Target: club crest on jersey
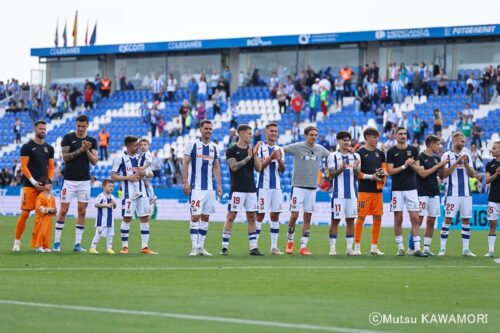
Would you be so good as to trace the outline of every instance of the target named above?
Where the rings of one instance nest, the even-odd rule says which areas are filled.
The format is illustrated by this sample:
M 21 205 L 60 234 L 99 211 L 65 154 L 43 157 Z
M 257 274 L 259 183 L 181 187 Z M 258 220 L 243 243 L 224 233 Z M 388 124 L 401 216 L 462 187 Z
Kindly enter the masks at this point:
M 380 157 L 379 153 L 375 153 L 375 155 L 378 159 Z M 367 156 L 368 156 L 368 155 L 367 154 Z
M 437 165 L 439 163 L 438 159 L 435 158 L 434 161 Z
M 49 152 L 48 147 L 44 147 L 44 150 L 47 155 Z
M 411 157 L 411 151 L 407 151 L 406 150 L 408 158 L 410 155 Z

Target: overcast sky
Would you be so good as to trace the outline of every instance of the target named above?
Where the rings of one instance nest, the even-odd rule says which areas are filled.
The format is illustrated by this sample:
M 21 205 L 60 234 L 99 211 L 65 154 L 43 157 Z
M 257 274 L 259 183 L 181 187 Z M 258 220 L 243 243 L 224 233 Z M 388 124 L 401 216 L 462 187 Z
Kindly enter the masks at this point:
M 67 20 L 68 44 L 72 44 L 71 34 L 75 10 L 79 10 L 78 44 L 83 45 L 87 21 L 89 21 L 89 36 L 95 22 L 98 21 L 97 44 L 106 44 L 237 37 L 245 37 L 372 30 L 500 23 L 500 1 L 490 0 L 420 0 L 416 1 L 400 0 L 350 1 L 328 0 L 299 1 L 295 0 L 166 0 L 116 1 L 88 0 L 84 1 L 66 0 L 43 1 L 35 0 L 18 0 L 1 3 L 0 20 L 2 26 L 0 60 L 0 80 L 15 77 L 23 81 L 29 81 L 31 69 L 39 69 L 38 59 L 30 56 L 30 47 L 53 47 L 56 24 L 58 20 L 60 35 Z

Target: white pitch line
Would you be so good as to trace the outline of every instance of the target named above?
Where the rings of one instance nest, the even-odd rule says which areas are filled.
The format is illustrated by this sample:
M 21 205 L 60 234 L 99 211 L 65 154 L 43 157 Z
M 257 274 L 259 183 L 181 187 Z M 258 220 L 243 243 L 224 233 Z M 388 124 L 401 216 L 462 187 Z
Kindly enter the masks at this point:
M 281 322 L 264 321 L 247 319 L 242 319 L 226 317 L 209 316 L 185 314 L 164 312 L 107 308 L 56 304 L 29 302 L 9 300 L 0 300 L 0 304 L 41 308 L 60 309 L 65 310 L 82 311 L 102 313 L 145 316 L 169 318 L 198 321 L 209 321 L 214 322 L 267 327 L 272 327 L 316 331 L 323 331 L 347 333 L 379 333 L 382 331 L 378 331 L 359 329 L 355 329 L 332 326 L 327 326 L 304 324 L 297 324 Z
M 411 266 L 407 265 L 403 266 L 389 266 L 384 266 L 202 266 L 184 267 L 180 266 L 164 267 L 31 267 L 21 268 L 17 267 L 9 268 L 0 268 L 0 272 L 33 271 L 94 271 L 98 270 L 119 271 L 150 271 L 177 270 L 182 271 L 215 270 L 213 271 L 222 270 L 283 270 L 294 269 L 304 270 L 308 269 L 313 270 L 329 270 L 366 269 L 426 269 L 424 268 L 434 269 L 456 268 L 457 269 L 470 268 L 474 269 L 479 268 L 488 268 L 499 269 L 499 266 L 491 265 L 474 265 L 470 266 L 458 265 L 439 265 Z

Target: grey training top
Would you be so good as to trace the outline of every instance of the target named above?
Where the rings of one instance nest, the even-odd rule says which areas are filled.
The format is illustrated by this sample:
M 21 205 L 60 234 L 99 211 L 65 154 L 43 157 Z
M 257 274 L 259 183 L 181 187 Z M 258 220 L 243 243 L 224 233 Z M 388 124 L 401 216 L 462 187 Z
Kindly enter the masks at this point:
M 321 167 L 322 159 L 328 157 L 329 151 L 321 145 L 316 144 L 312 147 L 308 146 L 305 142 L 300 142 L 298 143 L 294 143 L 283 147 L 284 151 L 294 156 L 293 165 L 293 173 L 292 186 L 297 187 L 302 187 L 316 189 L 317 187 L 317 183 L 318 173 Z

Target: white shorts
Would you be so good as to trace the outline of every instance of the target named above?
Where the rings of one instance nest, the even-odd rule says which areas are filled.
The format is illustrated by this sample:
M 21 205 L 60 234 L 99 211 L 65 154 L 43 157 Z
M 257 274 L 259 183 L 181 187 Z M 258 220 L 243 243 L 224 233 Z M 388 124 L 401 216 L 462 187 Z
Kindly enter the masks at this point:
M 316 203 L 316 189 L 309 189 L 294 187 L 292 191 L 292 194 L 290 206 L 290 210 L 293 212 L 298 212 L 301 210 L 308 213 L 314 213 L 314 207 Z
M 150 202 L 148 197 L 140 197 L 136 199 L 127 198 L 122 200 L 122 217 L 134 217 L 134 213 L 139 217 L 145 217 L 150 215 Z
M 436 217 L 440 216 L 440 200 L 439 196 L 419 196 L 418 198 L 420 211 L 419 216 L 423 216 Z
M 500 214 L 500 203 L 492 202 L 488 202 L 488 205 L 487 218 L 489 221 L 496 220 L 498 220 L 498 218 Z
M 349 218 L 357 218 L 358 207 L 357 206 L 358 202 L 357 198 L 343 199 L 345 198 L 332 198 L 331 205 L 332 219 L 341 219 L 342 217 Z
M 101 227 L 96 227 L 96 233 L 99 233 L 101 237 L 114 236 L 114 227 L 100 226 Z
M 398 212 L 403 211 L 405 206 L 408 212 L 414 211 L 419 212 L 419 207 L 418 194 L 416 188 L 415 190 L 405 191 L 392 191 L 391 198 L 391 212 Z
M 247 192 L 232 192 L 231 195 L 230 200 L 228 204 L 228 211 L 233 212 L 241 212 L 239 211 L 248 212 L 258 212 L 257 199 L 257 194 L 254 192 L 245 193 Z
M 282 208 L 283 195 L 281 189 L 258 189 L 258 213 L 281 212 Z
M 87 203 L 90 201 L 90 197 L 91 189 L 90 181 L 76 181 L 64 180 L 63 185 L 61 191 L 61 202 L 70 203 L 73 198 L 76 197 L 78 202 Z
M 465 219 L 471 218 L 472 214 L 472 196 L 462 197 L 456 197 L 450 196 L 445 198 L 445 217 L 450 218 L 455 218 L 459 211 L 461 218 L 467 218 Z
M 189 202 L 190 205 L 191 215 L 208 215 L 215 212 L 216 196 L 215 190 L 206 190 L 192 189 Z

